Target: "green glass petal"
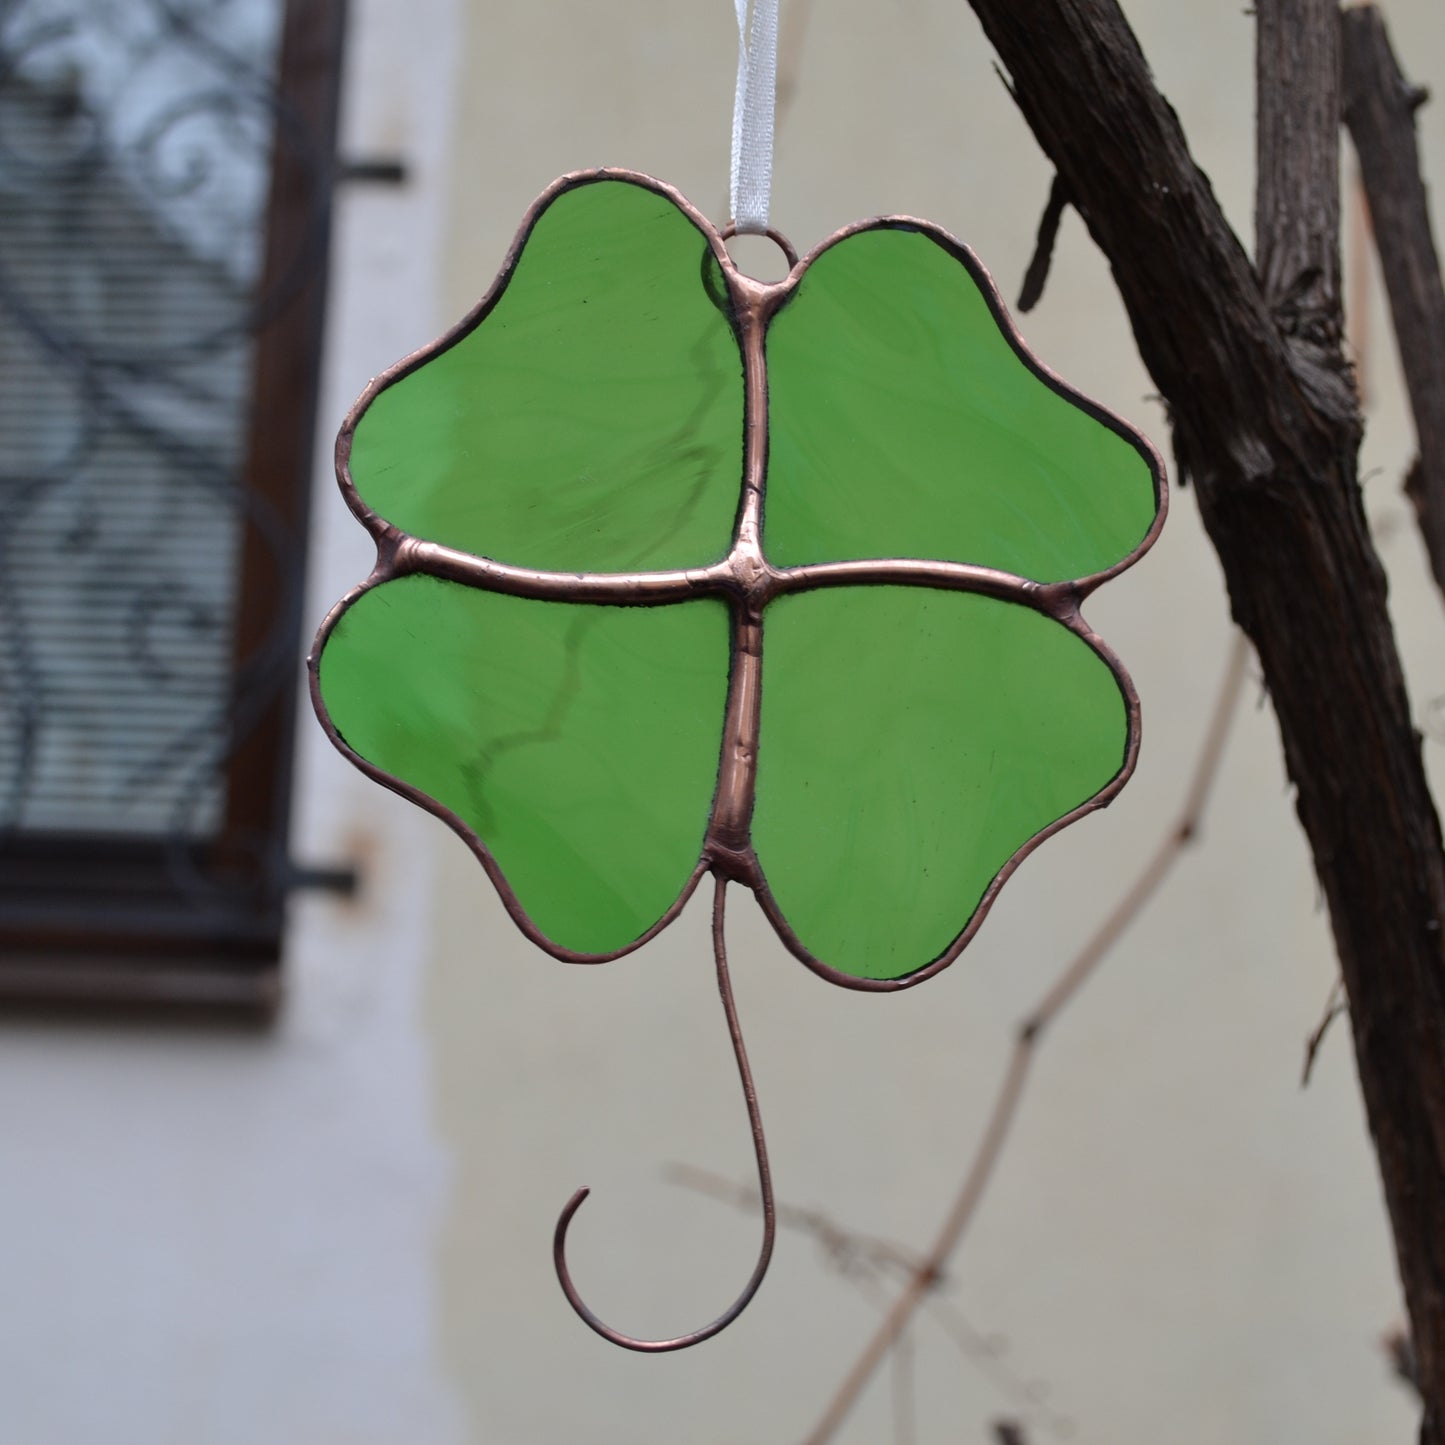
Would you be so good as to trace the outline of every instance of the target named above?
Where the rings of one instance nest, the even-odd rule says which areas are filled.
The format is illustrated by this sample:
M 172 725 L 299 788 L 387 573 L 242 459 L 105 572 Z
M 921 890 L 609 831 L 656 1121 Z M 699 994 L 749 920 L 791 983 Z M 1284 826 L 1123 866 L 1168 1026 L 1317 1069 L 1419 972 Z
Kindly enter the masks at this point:
M 764 540 L 770 560 L 779 565 L 897 556 L 968 562 L 1044 581 L 1077 578 L 1112 567 L 1139 543 L 1155 518 L 1156 498 L 1151 466 L 1133 445 L 1042 382 L 1013 351 L 966 266 L 926 233 L 910 229 L 874 229 L 851 235 L 822 253 L 806 270 L 794 299 L 773 319 L 767 338 L 770 441 Z
M 781 598 L 765 612 L 761 732 L 753 842 L 777 904 L 806 950 L 839 970 L 866 979 L 896 979 L 929 964 L 961 933 L 992 879 L 1024 842 L 1105 787 L 1124 764 L 1128 722 L 1121 690 L 1105 663 L 1075 634 L 1031 609 L 968 593 L 880 585 L 800 593 Z
M 416 536 L 509 563 L 546 570 L 611 572 L 707 565 L 727 551 L 741 488 L 743 397 L 741 354 L 728 320 L 709 297 L 701 271 L 710 254 L 701 231 L 670 200 L 633 183 L 607 179 L 564 191 L 540 214 L 500 300 L 473 331 L 374 397 L 355 429 L 349 469 L 362 499 L 394 525 Z
M 680 894 L 698 860 L 716 781 L 727 680 L 728 617 L 725 605 L 712 599 L 654 608 L 620 608 L 517 599 L 415 574 L 364 593 L 339 620 L 321 654 L 318 677 L 326 709 L 345 742 L 363 758 L 449 808 L 486 843 L 530 918 L 551 941 L 575 952 L 604 953 L 624 948 L 651 927 Z

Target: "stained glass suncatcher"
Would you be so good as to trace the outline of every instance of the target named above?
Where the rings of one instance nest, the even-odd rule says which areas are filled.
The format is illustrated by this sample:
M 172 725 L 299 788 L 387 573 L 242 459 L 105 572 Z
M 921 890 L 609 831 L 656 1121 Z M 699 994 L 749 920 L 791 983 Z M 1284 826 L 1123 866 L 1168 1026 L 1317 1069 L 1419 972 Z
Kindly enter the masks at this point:
M 894 216 L 845 228 L 802 259 L 775 285 L 739 273 L 718 230 L 671 188 L 636 173 L 600 169 L 563 176 L 532 206 L 493 289 L 457 328 L 373 381 L 343 426 L 336 454 L 343 495 L 377 542 L 377 567 L 323 622 L 310 662 L 316 709 L 335 744 L 364 771 L 443 818 L 473 848 L 523 932 L 558 959 L 596 963 L 637 949 L 676 916 L 705 873 L 714 873 L 713 941 L 718 980 L 751 1123 L 763 1202 L 764 1240 L 754 1273 L 735 1303 L 708 1327 L 668 1340 L 642 1340 L 610 1328 L 581 1301 L 565 1257 L 567 1228 L 588 1191 L 577 1191 L 557 1222 L 553 1254 L 567 1299 L 595 1331 L 636 1351 L 681 1349 L 724 1329 L 754 1295 L 770 1259 L 776 1225 L 765 1141 L 728 977 L 722 915 L 728 882 L 750 887 L 787 947 L 814 972 L 853 989 L 888 990 L 912 986 L 958 957 L 1011 871 L 1043 838 L 1114 797 L 1134 767 L 1139 703 L 1120 663 L 1080 616 L 1082 599 L 1145 552 L 1163 523 L 1164 479 L 1157 455 L 1139 434 L 1048 373 L 1023 347 L 987 274 L 966 248 L 930 223 Z
M 379 544 L 378 569 L 325 620 L 312 661 L 318 709 L 339 747 L 371 774 L 444 818 L 478 854 L 519 926 L 561 959 L 605 959 L 631 951 L 667 924 L 709 869 L 752 888 L 787 946 L 813 970 L 853 988 L 894 988 L 919 982 L 958 956 L 1014 865 L 1046 835 L 1112 798 L 1134 766 L 1138 702 L 1121 664 L 1078 615 L 1082 598 L 1145 551 L 1163 520 L 1163 470 L 1146 440 L 1044 370 L 1022 346 L 987 275 L 968 250 L 928 222 L 886 217 L 840 231 L 770 286 L 738 273 L 717 230 L 668 186 L 630 172 L 588 171 L 561 178 L 534 204 L 493 290 L 455 330 L 375 380 L 348 419 L 337 445 L 342 492 Z

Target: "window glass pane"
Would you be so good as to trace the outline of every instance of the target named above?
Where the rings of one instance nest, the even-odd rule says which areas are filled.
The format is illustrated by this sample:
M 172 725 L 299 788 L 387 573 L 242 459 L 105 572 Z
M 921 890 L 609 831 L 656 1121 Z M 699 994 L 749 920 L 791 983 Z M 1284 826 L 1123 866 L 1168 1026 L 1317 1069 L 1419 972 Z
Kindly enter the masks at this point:
M 0 18 L 0 635 L 0 827 L 149 837 L 214 832 L 224 800 L 221 770 L 230 741 L 235 594 L 248 501 L 241 480 L 277 101 L 274 86 L 282 0 L 223 0 L 202 6 L 92 0 L 18 0 Z

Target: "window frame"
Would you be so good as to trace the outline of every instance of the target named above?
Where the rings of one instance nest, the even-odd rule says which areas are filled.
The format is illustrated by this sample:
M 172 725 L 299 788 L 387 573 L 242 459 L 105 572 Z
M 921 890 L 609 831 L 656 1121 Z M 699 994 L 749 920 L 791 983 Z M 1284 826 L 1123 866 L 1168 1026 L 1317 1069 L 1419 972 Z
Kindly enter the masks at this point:
M 267 1020 L 279 1006 L 286 897 L 299 878 L 288 851 L 295 722 L 301 680 L 302 604 L 329 254 L 346 0 L 285 0 L 276 73 L 278 122 L 272 150 L 259 295 L 282 294 L 279 309 L 255 330 L 242 482 L 244 493 L 275 530 L 268 541 L 249 520 L 243 529 L 231 654 L 231 722 L 238 731 L 223 766 L 225 797 L 220 827 L 202 849 L 187 852 L 205 871 L 201 888 L 182 886 L 174 843 L 147 838 L 18 829 L 0 837 L 0 1006 L 206 1010 Z M 258 669 L 253 661 L 265 651 L 270 659 Z

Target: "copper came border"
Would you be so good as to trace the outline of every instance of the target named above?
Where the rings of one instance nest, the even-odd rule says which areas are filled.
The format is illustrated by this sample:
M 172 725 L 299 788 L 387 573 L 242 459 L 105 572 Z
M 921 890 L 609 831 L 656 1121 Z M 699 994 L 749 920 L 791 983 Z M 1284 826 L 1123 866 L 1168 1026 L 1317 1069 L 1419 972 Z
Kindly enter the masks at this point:
M 455 328 L 374 378 L 349 413 L 336 440 L 336 469 L 343 497 L 377 542 L 378 561 L 371 575 L 337 604 L 322 624 L 308 660 L 314 706 L 331 741 L 365 773 L 444 820 L 477 854 L 514 921 L 535 944 L 564 962 L 601 963 L 633 952 L 674 920 L 706 871 L 750 887 L 789 950 L 812 971 L 841 986 L 874 993 L 913 987 L 954 962 L 977 931 L 1006 879 L 1040 843 L 1085 814 L 1107 805 L 1133 773 L 1139 748 L 1139 701 L 1121 661 L 1081 617 L 1080 604 L 1093 590 L 1131 565 L 1152 546 L 1164 522 L 1168 499 L 1164 468 L 1156 450 L 1132 427 L 1070 386 L 1035 358 L 1022 341 L 988 272 L 967 247 L 931 222 L 895 215 L 855 223 L 837 231 L 800 259 L 782 235 L 772 235 L 791 261 L 790 273 L 778 283 L 762 283 L 740 272 L 725 247 L 733 228 L 717 229 L 674 188 L 636 171 L 607 168 L 568 173 L 553 183 L 530 207 L 490 291 Z M 742 355 L 745 381 L 743 480 L 731 546 L 725 558 L 705 568 L 637 573 L 558 573 L 513 566 L 405 535 L 377 514 L 362 499 L 350 477 L 349 460 L 355 428 L 376 396 L 467 336 L 486 319 L 505 291 L 534 225 L 550 204 L 569 190 L 601 181 L 624 181 L 665 197 L 690 219 L 716 258 L 731 299 L 730 318 Z M 762 612 L 775 597 L 804 589 L 861 584 L 913 585 L 975 592 L 1030 607 L 1051 617 L 1081 638 L 1109 666 L 1127 706 L 1127 744 L 1119 771 L 1101 791 L 1026 841 L 1001 868 L 955 939 L 936 958 L 899 979 L 866 979 L 842 972 L 805 948 L 775 902 L 750 842 L 762 685 Z M 547 939 L 524 910 L 485 842 L 453 811 L 359 756 L 343 741 L 327 714 L 319 689 L 318 658 L 331 630 L 361 595 L 391 579 L 416 572 L 521 597 L 630 606 L 660 605 L 711 595 L 729 602 L 732 616 L 730 678 L 716 791 L 697 866 L 672 905 L 650 929 L 624 948 L 604 954 L 578 953 Z M 761 536 L 768 440 L 765 335 L 770 319 L 793 298 L 811 263 L 842 239 L 872 229 L 902 229 L 925 234 L 962 264 L 980 289 L 999 327 L 1021 361 L 1048 387 L 1130 443 L 1149 465 L 1157 502 L 1154 522 L 1136 547 L 1115 566 L 1080 579 L 1044 584 L 988 568 L 944 561 L 882 559 L 775 568 L 764 555 Z
M 1165 519 L 1166 487 L 1162 462 L 1145 438 L 1044 368 L 1023 345 L 987 272 L 967 248 L 936 226 L 911 218 L 889 216 L 840 229 L 801 260 L 782 234 L 767 232 L 787 255 L 791 271 L 780 283 L 763 283 L 740 273 L 725 247 L 733 227 L 718 231 L 673 188 L 636 172 L 603 168 L 560 177 L 530 208 L 494 285 L 474 310 L 447 334 L 374 379 L 346 419 L 336 442 L 337 475 L 347 503 L 377 541 L 376 568 L 324 620 L 308 661 L 313 704 L 331 741 L 366 774 L 442 818 L 465 839 L 487 871 L 512 918 L 529 938 L 558 959 L 581 964 L 607 961 L 638 949 L 675 918 L 707 871 L 715 875 L 712 933 L 718 985 L 746 1104 L 757 1163 L 764 1231 L 756 1267 L 737 1299 L 709 1325 L 664 1340 L 634 1337 L 608 1326 L 580 1297 L 566 1256 L 568 1229 L 590 1190 L 577 1189 L 556 1221 L 553 1250 L 556 1272 L 568 1302 L 593 1331 L 623 1348 L 655 1354 L 683 1349 L 715 1335 L 735 1320 L 755 1295 L 771 1261 L 777 1215 L 762 1122 L 730 983 L 723 935 L 726 886 L 732 880 L 751 888 L 788 949 L 818 975 L 851 989 L 883 993 L 913 986 L 951 964 L 976 932 L 1006 879 L 1043 839 L 1113 799 L 1134 769 L 1139 747 L 1139 702 L 1120 660 L 1084 622 L 1079 605 L 1092 590 L 1137 560 L 1153 544 Z M 716 258 L 728 290 L 728 315 L 742 354 L 745 390 L 742 491 L 730 549 L 717 564 L 697 569 L 611 574 L 557 573 L 513 566 L 408 536 L 370 510 L 351 481 L 349 462 L 355 428 L 376 395 L 467 336 L 488 316 L 504 292 L 536 220 L 553 200 L 570 189 L 604 180 L 626 181 L 666 197 L 691 220 Z M 1126 703 L 1127 742 L 1120 770 L 1100 792 L 1028 840 L 1000 869 L 960 933 L 940 956 L 903 978 L 870 981 L 844 973 L 809 953 L 781 913 L 751 844 L 762 691 L 763 611 L 769 602 L 792 591 L 865 584 L 922 586 L 979 593 L 1042 611 L 1083 639 L 1109 667 Z M 731 614 L 730 672 L 717 783 L 697 865 L 675 902 L 638 940 L 610 954 L 583 954 L 556 945 L 529 918 L 485 842 L 456 813 L 356 754 L 341 738 L 323 705 L 318 662 L 326 640 L 350 605 L 375 586 L 411 573 L 427 574 L 470 586 L 532 599 L 646 607 L 712 596 L 726 601 Z M 996 570 L 946 561 L 882 559 L 775 568 L 765 556 L 761 538 L 769 435 L 765 340 L 768 322 L 794 295 L 812 260 L 851 234 L 879 227 L 923 232 L 964 265 L 987 300 L 995 320 L 1022 362 L 1047 386 L 1131 443 L 1151 468 L 1157 515 L 1138 547 L 1112 568 L 1076 581 L 1042 584 Z

